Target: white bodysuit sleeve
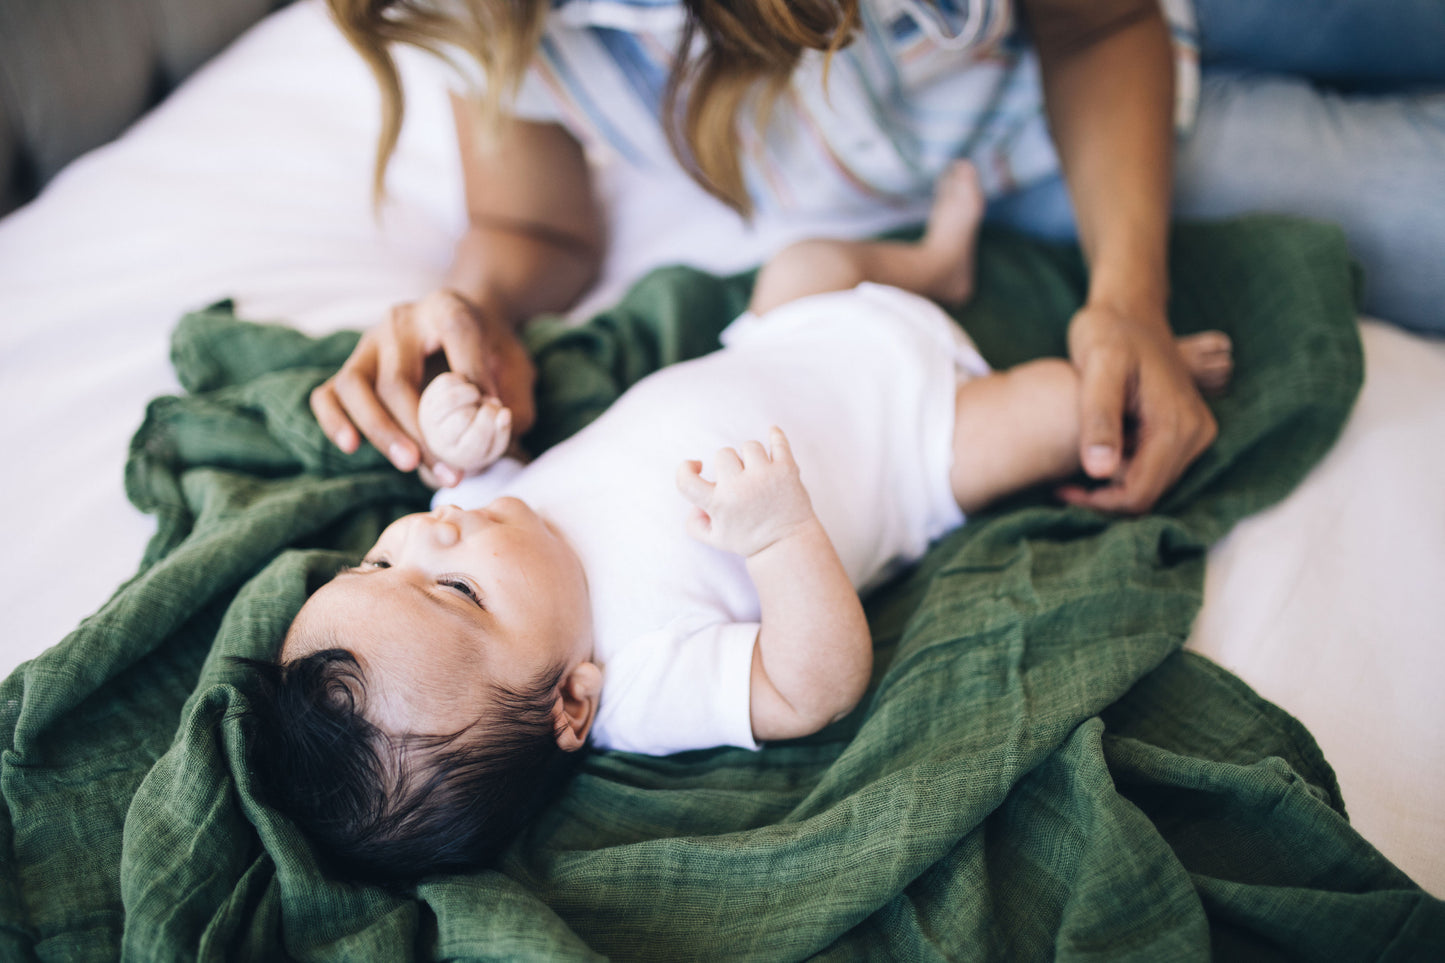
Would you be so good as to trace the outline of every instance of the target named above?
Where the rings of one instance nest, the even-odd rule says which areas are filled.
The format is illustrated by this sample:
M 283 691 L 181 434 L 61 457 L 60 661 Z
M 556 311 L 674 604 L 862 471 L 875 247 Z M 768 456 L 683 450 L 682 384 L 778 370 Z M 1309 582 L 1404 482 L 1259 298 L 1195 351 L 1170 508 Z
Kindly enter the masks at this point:
M 720 746 L 759 747 L 752 733 L 750 711 L 751 664 L 759 627 L 758 623 L 716 623 L 698 626 L 694 620 L 679 620 L 624 646 L 617 656 L 603 666 L 604 686 L 591 741 L 600 748 L 656 755 Z

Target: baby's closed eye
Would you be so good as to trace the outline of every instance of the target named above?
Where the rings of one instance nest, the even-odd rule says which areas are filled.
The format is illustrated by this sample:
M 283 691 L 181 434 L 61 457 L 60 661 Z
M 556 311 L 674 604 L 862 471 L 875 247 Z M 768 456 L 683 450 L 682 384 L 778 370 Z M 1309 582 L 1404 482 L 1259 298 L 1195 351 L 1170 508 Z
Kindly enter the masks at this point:
M 446 586 L 455 590 L 466 597 L 479 608 L 485 610 L 486 606 L 482 601 L 481 594 L 468 580 L 453 576 L 444 576 L 437 580 L 438 584 Z

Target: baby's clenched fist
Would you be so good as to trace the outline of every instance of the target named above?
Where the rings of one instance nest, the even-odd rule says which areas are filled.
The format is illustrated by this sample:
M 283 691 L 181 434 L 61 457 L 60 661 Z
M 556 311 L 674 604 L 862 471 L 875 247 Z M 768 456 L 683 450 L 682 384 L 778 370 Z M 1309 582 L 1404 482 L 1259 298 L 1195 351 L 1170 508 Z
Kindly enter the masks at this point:
M 506 450 L 510 441 L 512 414 L 496 397 L 485 397 L 475 384 L 455 372 L 445 372 L 433 380 L 422 393 L 418 409 L 419 426 L 427 447 L 441 461 L 458 469 L 464 475 L 477 473 L 493 464 Z

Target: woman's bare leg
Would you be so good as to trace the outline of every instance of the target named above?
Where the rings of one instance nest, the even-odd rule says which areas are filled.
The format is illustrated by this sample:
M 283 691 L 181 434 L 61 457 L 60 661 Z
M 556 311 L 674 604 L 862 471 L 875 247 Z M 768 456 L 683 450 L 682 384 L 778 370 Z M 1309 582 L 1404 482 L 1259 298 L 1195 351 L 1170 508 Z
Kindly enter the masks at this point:
M 806 240 L 789 246 L 770 259 L 760 272 L 749 308 L 758 315 L 784 303 L 812 294 L 850 289 L 865 281 L 898 287 L 945 304 L 962 304 L 972 295 L 978 230 L 985 205 L 975 169 L 966 161 L 954 161 L 939 179 L 925 235 L 917 242 L 880 241 Z

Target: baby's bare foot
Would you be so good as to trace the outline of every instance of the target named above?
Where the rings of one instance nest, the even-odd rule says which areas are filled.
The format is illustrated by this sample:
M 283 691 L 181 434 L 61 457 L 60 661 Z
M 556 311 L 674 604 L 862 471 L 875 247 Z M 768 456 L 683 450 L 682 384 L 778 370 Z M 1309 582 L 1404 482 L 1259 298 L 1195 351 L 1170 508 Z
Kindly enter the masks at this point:
M 967 160 L 954 160 L 945 170 L 937 182 L 933 204 L 925 233 L 920 246 L 922 255 L 933 260 L 937 267 L 936 280 L 927 293 L 937 301 L 956 304 L 967 301 L 973 292 L 977 235 L 986 205 L 975 166 Z
M 1232 375 L 1233 364 L 1231 339 L 1223 331 L 1207 331 L 1178 338 L 1176 343 L 1188 369 L 1202 392 L 1206 394 L 1218 394 L 1226 388 Z

